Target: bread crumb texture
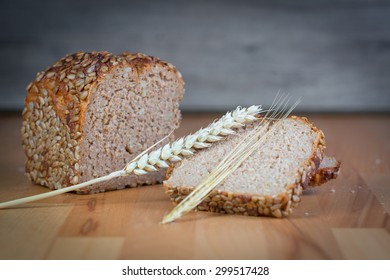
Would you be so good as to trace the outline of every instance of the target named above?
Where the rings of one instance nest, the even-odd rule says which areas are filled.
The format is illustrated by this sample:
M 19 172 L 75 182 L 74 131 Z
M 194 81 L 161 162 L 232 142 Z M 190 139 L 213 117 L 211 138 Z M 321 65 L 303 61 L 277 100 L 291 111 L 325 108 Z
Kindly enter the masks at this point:
M 23 147 L 27 158 L 25 168 L 26 174 L 32 182 L 54 189 L 57 189 L 89 180 L 123 168 L 128 161 L 178 127 L 181 118 L 179 104 L 184 92 L 184 83 L 180 74 L 174 66 L 157 58 L 139 53 L 134 54 L 126 52 L 118 56 L 107 52 L 81 52 L 64 57 L 43 72 L 38 73 L 34 81 L 28 85 L 23 114 L 23 123 L 21 131 Z M 142 176 L 129 176 L 83 189 L 79 193 L 90 193 L 160 182 L 164 179 L 165 169 Z
M 303 187 L 307 186 L 319 166 L 322 159 L 325 145 L 324 134 L 305 118 L 291 117 L 285 120 L 267 134 L 264 143 L 259 150 L 254 153 L 246 160 L 220 185 L 196 208 L 202 210 L 221 213 L 249 215 L 255 216 L 262 215 L 280 217 L 288 216 L 299 202 Z M 215 144 L 211 147 L 198 153 L 184 161 L 171 171 L 170 178 L 164 182 L 166 192 L 176 204 L 183 200 L 211 171 L 241 140 L 248 133 L 252 130 L 255 124 L 250 124 L 234 135 L 228 136 L 227 140 Z

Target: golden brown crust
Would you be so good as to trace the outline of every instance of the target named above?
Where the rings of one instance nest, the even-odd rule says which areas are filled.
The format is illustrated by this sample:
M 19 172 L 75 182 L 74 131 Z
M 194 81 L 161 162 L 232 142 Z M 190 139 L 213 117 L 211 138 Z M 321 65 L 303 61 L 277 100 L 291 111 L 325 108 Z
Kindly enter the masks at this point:
M 319 168 L 315 174 L 314 174 L 310 180 L 309 185 L 311 187 L 315 187 L 324 184 L 330 180 L 335 179 L 338 177 L 340 170 L 341 162 L 337 159 L 335 163 L 333 166 L 323 168 Z
M 279 194 L 272 196 L 265 196 L 254 194 L 230 192 L 215 190 L 200 204 L 197 206 L 197 210 L 231 214 L 237 214 L 253 216 L 271 216 L 279 218 L 286 217 L 291 213 L 293 208 L 299 204 L 303 188 L 307 187 L 311 179 L 316 172 L 324 155 L 325 143 L 325 138 L 322 131 L 309 122 L 307 118 L 292 116 L 291 118 L 303 122 L 311 127 L 317 136 L 313 144 L 312 154 L 300 167 L 295 177 L 295 182 L 285 187 L 285 191 Z M 171 182 L 165 181 L 164 184 L 165 193 L 168 194 L 175 205 L 181 202 L 194 188 L 184 186 L 174 187 Z M 171 175 L 171 169 L 168 173 L 167 178 Z
M 44 71 L 38 73 L 34 81 L 27 86 L 27 96 L 25 100 L 25 107 L 30 102 L 36 101 L 42 94 L 41 90 L 47 90 L 49 95 L 52 99 L 54 108 L 57 115 L 62 119 L 66 119 L 68 126 L 74 130 L 76 124 L 80 125 L 79 129 L 82 130 L 82 121 L 88 102 L 89 96 L 95 84 L 101 80 L 106 74 L 118 67 L 133 66 L 141 73 L 154 64 L 160 64 L 168 67 L 175 72 L 183 83 L 180 72 L 172 65 L 155 57 L 149 56 L 139 53 L 134 54 L 125 52 L 117 56 L 107 52 L 93 52 L 91 53 L 81 52 L 66 56 Z M 78 121 L 70 121 L 75 117 L 79 117 Z
M 47 186 L 52 189 L 77 183 L 79 178 L 80 144 L 83 130 L 82 126 L 85 112 L 94 88 L 106 75 L 119 67 L 135 67 L 139 73 L 143 73 L 153 65 L 160 64 L 175 73 L 183 88 L 184 83 L 179 72 L 172 65 L 157 58 L 139 53 L 134 54 L 127 52 L 117 56 L 107 52 L 80 52 L 64 57 L 43 72 L 39 72 L 33 82 L 28 85 L 23 114 L 22 143 L 27 157 L 26 166 L 26 174 L 33 182 Z

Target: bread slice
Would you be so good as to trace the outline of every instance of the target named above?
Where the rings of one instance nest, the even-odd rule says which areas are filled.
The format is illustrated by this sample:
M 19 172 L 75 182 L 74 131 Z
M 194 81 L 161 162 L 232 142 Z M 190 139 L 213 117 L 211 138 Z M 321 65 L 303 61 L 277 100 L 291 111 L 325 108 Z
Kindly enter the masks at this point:
M 319 186 L 323 184 L 324 184 L 330 180 L 335 179 L 338 177 L 340 170 L 341 162 L 338 160 L 332 157 L 325 156 L 321 162 L 321 163 L 317 171 L 313 176 L 310 181 L 309 185 L 312 187 Z
M 299 202 L 303 187 L 308 185 L 312 176 L 316 173 L 322 159 L 325 146 L 324 134 L 305 118 L 297 117 L 291 117 L 282 121 L 278 126 L 265 136 L 265 141 L 259 150 L 254 153 L 220 185 L 196 208 L 202 210 L 223 213 L 250 215 L 255 216 L 262 215 L 280 217 L 288 216 Z M 170 171 L 169 179 L 164 182 L 165 190 L 175 204 L 184 199 L 201 181 L 239 142 L 244 136 L 252 130 L 255 124 L 241 129 L 236 135 L 229 136 L 226 140 L 215 144 L 209 148 L 201 151 L 188 159 L 183 160 L 180 164 Z
M 107 52 L 94 52 L 90 53 L 80 52 L 65 57 L 43 72 L 37 74 L 36 79 L 29 85 L 23 113 L 22 142 L 27 157 L 26 164 L 26 174 L 35 183 L 54 189 L 72 185 L 105 175 L 115 170 L 121 169 L 132 159 L 142 151 L 167 135 L 179 125 L 180 119 L 179 103 L 184 91 L 184 83 L 180 73 L 170 64 L 153 57 L 140 54 L 124 53 L 120 55 L 114 55 Z M 130 176 L 113 180 L 108 183 L 97 185 L 83 189 L 81 193 L 90 193 L 161 182 L 165 177 L 165 170 L 140 176 Z M 166 141 L 173 140 L 173 136 Z

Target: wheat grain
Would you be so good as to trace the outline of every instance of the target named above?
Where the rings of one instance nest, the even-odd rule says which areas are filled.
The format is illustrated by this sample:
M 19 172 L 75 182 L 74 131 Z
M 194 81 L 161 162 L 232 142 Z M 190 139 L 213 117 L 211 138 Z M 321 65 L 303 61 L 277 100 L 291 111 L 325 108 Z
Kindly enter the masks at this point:
M 197 187 L 180 203 L 168 214 L 163 218 L 162 222 L 163 224 L 172 222 L 191 210 L 201 203 L 211 192 L 216 186 L 223 182 L 223 180 L 238 168 L 254 151 L 259 149 L 264 142 L 266 135 L 269 133 L 279 125 L 281 120 L 285 119 L 298 104 L 301 101 L 299 100 L 287 110 L 287 105 L 289 101 L 289 96 L 276 98 L 271 106 L 272 114 L 269 118 L 267 113 L 266 115 L 260 122 L 258 126 L 241 140 L 231 152 L 220 162 L 216 168 L 211 171 L 209 175 L 205 177 Z M 270 119 L 275 121 L 269 121 Z
M 223 140 L 225 136 L 235 133 L 234 129 L 244 126 L 246 123 L 256 121 L 256 115 L 262 111 L 261 106 L 252 106 L 248 108 L 243 108 L 239 107 L 235 110 L 226 114 L 221 118 L 208 126 L 199 130 L 195 133 L 179 139 L 170 144 L 169 143 L 162 147 L 148 154 L 144 152 L 134 160 L 127 164 L 124 170 L 127 175 L 133 173 L 137 175 L 145 174 L 150 171 L 156 171 L 158 167 L 163 168 L 167 168 L 172 163 L 182 160 L 182 158 L 192 155 L 195 151 L 209 147 L 212 143 Z
M 126 165 L 124 169 L 113 172 L 105 176 L 93 179 L 73 186 L 62 188 L 42 194 L 0 203 L 0 209 L 38 200 L 58 195 L 64 193 L 81 189 L 90 185 L 110 180 L 115 178 L 132 174 L 138 175 L 142 175 L 148 172 L 155 171 L 159 168 L 167 168 L 173 163 L 179 161 L 183 158 L 191 155 L 198 150 L 209 147 L 212 143 L 223 140 L 225 136 L 236 133 L 234 129 L 244 126 L 247 123 L 255 121 L 257 115 L 263 111 L 261 106 L 254 105 L 248 108 L 237 107 L 234 111 L 227 113 L 218 120 L 215 121 L 205 128 L 200 129 L 195 133 L 179 139 L 170 144 L 167 144 L 163 147 L 148 153 L 149 151 L 169 137 L 169 135 L 147 149 Z

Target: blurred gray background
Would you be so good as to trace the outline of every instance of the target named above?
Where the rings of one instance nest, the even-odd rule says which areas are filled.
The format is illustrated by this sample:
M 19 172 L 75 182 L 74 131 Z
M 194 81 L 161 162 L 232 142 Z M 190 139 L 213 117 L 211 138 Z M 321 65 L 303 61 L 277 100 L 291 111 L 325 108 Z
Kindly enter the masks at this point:
M 298 111 L 319 112 L 390 112 L 390 1 L 362 0 L 345 0 L 251 1 L 247 0 L 225 1 L 104 1 L 98 0 L 40 1 L 1 0 L 0 5 L 0 111 L 20 110 L 23 105 L 26 85 L 35 77 L 35 73 L 44 69 L 66 54 L 78 51 L 106 50 L 116 54 L 125 51 L 142 52 L 159 57 L 172 63 L 181 71 L 186 82 L 186 93 L 181 108 L 186 111 L 221 111 L 234 108 L 238 105 L 262 104 L 269 105 L 279 90 L 304 99 Z

